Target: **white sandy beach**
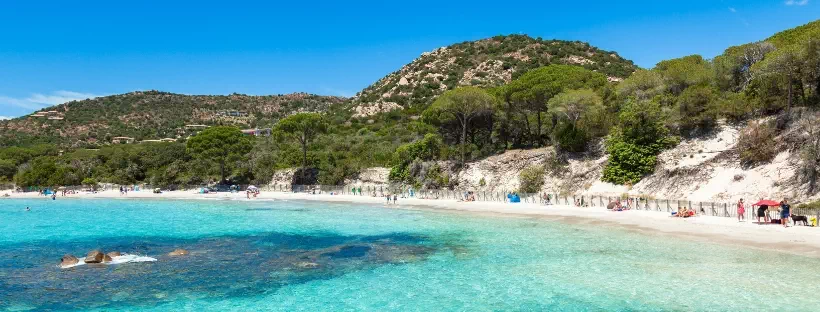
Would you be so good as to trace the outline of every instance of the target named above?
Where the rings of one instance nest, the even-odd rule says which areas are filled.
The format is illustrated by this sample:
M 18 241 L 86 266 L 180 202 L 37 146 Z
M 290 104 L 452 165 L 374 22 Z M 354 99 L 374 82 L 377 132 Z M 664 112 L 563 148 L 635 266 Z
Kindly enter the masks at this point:
M 729 244 L 774 250 L 820 258 L 820 227 L 792 226 L 787 228 L 777 225 L 768 224 L 760 225 L 750 220 L 739 222 L 733 218 L 702 216 L 684 219 L 670 217 L 667 212 L 635 211 L 611 212 L 602 207 L 575 207 L 563 205 L 544 205 L 520 203 L 482 202 L 460 202 L 453 200 L 430 200 L 411 198 L 399 198 L 398 205 L 385 205 L 385 198 L 379 197 L 348 195 L 340 195 L 275 192 L 262 192 L 258 197 L 249 200 L 309 200 L 374 204 L 393 209 L 429 209 L 441 211 L 536 217 L 576 224 L 586 224 L 596 226 L 617 226 L 651 235 L 667 235 L 690 240 Z M 120 195 L 118 191 L 103 191 L 105 192 L 76 194 L 63 197 L 58 195 L 57 200 L 68 198 L 124 198 L 137 199 L 141 198 L 166 199 L 245 199 L 245 193 L 222 193 L 198 194 L 193 191 L 176 191 L 154 194 L 149 191 L 129 192 L 127 196 Z M 10 191 L 0 191 L 0 194 L 9 194 L 11 198 L 39 198 L 43 200 L 52 200 L 32 192 L 26 193 L 14 193 Z

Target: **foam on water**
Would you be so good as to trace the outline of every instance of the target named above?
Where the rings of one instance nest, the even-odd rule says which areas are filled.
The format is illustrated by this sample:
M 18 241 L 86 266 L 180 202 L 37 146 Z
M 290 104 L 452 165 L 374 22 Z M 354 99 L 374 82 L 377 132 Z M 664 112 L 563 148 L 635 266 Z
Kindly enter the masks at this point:
M 135 255 L 127 254 L 122 254 L 121 256 L 117 256 L 111 257 L 112 261 L 108 262 L 100 263 L 95 264 L 102 265 L 114 265 L 127 263 L 150 262 L 154 262 L 158 260 L 152 257 L 146 256 Z M 78 266 L 85 265 L 86 263 L 84 258 L 80 258 L 78 263 L 73 265 L 62 266 L 58 265 L 58 267 L 65 269 L 73 268 Z

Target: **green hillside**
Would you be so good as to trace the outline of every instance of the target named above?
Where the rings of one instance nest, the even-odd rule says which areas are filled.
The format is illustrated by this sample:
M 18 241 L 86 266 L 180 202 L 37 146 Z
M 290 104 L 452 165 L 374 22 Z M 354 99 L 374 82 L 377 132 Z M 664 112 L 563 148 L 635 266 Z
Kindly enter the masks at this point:
M 445 91 L 461 86 L 495 87 L 510 82 L 532 69 L 553 64 L 563 64 L 574 65 L 603 74 L 610 80 L 617 81 L 627 77 L 638 68 L 632 62 L 621 57 L 615 52 L 601 50 L 584 42 L 575 41 L 547 40 L 521 35 L 507 35 L 475 41 L 463 42 L 424 53 L 418 58 L 358 93 L 353 100 L 354 115 L 367 116 L 380 112 L 417 105 L 428 105 L 439 95 Z
M 137 140 L 184 137 L 184 125 L 197 124 L 213 125 L 226 124 L 241 127 L 270 127 L 281 117 L 298 111 L 326 111 L 332 105 L 343 103 L 346 99 L 332 96 L 321 96 L 299 93 L 285 95 L 255 96 L 235 94 L 224 96 L 175 94 L 155 91 L 147 91 L 100 97 L 67 103 L 43 109 L 32 114 L 6 121 L 0 121 L 0 145 L 23 145 L 31 143 L 55 143 L 65 146 L 94 146 L 110 143 L 110 138 L 121 136 L 132 137 Z M 38 113 L 44 113 L 44 117 L 37 117 Z

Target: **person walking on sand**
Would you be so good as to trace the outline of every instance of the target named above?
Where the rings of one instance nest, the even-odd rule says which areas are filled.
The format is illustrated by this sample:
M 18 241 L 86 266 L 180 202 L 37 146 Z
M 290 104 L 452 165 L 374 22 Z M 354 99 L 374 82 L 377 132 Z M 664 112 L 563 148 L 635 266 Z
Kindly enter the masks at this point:
M 745 219 L 745 207 L 743 199 L 742 198 L 738 201 L 737 206 L 738 221 L 741 222 L 742 222 L 743 219 Z
M 397 201 L 398 196 L 395 194 L 393 196 L 393 204 L 395 205 Z
M 788 227 L 788 220 L 791 215 L 790 214 L 790 205 L 788 205 L 787 200 L 788 199 L 783 199 L 780 204 L 781 206 L 780 216 L 781 218 L 781 223 L 784 227 L 784 228 Z

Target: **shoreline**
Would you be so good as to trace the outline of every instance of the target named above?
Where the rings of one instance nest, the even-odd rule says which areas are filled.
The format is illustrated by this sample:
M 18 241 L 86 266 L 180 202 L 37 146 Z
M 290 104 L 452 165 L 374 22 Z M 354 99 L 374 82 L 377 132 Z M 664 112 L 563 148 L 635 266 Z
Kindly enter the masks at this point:
M 757 249 L 782 252 L 816 258 L 820 258 L 820 228 L 793 226 L 786 228 L 772 224 L 759 225 L 751 219 L 740 223 L 735 218 L 704 216 L 683 219 L 670 217 L 668 213 L 664 212 L 633 210 L 618 212 L 609 211 L 602 207 L 577 207 L 562 205 L 545 205 L 525 203 L 483 202 L 462 202 L 446 199 L 433 199 L 399 198 L 397 205 L 386 205 L 383 197 L 362 196 L 274 192 L 264 192 L 249 200 L 297 200 L 379 205 L 385 208 L 405 209 L 452 212 L 495 216 L 520 217 L 530 217 L 572 224 L 595 226 L 613 226 L 647 235 L 657 234 L 694 241 L 749 247 Z M 63 196 L 58 195 L 56 200 L 67 199 L 198 199 L 220 199 L 247 200 L 244 192 L 234 193 L 198 194 L 193 191 L 174 191 L 155 194 L 148 191 L 130 192 L 126 195 L 120 195 L 118 191 L 106 191 L 95 193 L 85 193 Z M 8 193 L 11 197 L 4 197 L 0 199 L 33 199 L 52 200 L 36 193 L 13 193 L 9 191 L 0 191 L 0 195 Z

